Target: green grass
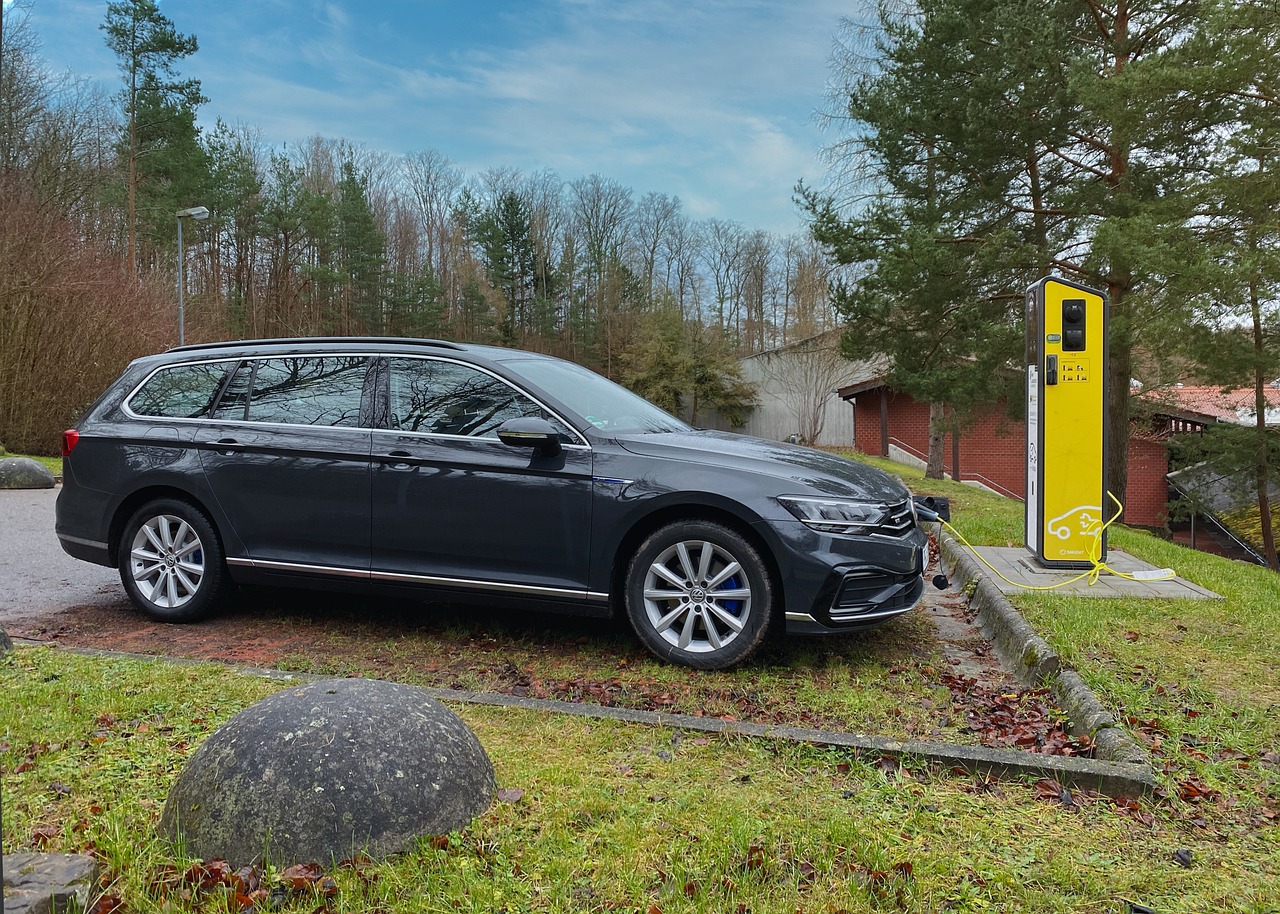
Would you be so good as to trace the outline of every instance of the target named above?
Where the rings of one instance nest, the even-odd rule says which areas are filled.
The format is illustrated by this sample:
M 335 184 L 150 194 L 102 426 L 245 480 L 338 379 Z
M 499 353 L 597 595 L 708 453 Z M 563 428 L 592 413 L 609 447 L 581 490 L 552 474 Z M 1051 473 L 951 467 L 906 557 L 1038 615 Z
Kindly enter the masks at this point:
M 1068 806 L 1046 785 L 988 782 L 915 764 L 891 765 L 830 750 L 497 708 L 455 706 L 491 753 L 501 786 L 524 791 L 516 802 L 498 802 L 462 833 L 369 868 L 337 870 L 329 911 L 450 911 L 823 912 L 920 911 L 1123 912 L 1131 900 L 1161 912 L 1280 911 L 1280 670 L 1280 577 L 1122 528 L 1113 530 L 1110 544 L 1224 595 L 1222 601 L 1154 601 L 1075 598 L 1053 594 L 1015 597 L 1020 609 L 1154 755 L 1161 787 L 1156 797 L 1130 804 L 1077 792 Z M 96 852 L 127 911 L 229 911 L 229 898 L 159 892 L 148 874 L 188 863 L 155 837 L 154 828 L 166 791 L 195 745 L 231 714 L 283 684 L 234 674 L 225 668 L 85 657 L 48 649 L 21 649 L 0 660 L 0 770 L 3 774 L 4 847 Z M 790 693 L 788 711 L 835 700 L 820 680 L 841 677 L 843 692 L 879 692 L 856 710 L 825 708 L 824 713 L 856 717 L 890 712 L 894 702 L 877 661 L 834 652 L 790 672 L 781 661 L 719 678 L 717 688 L 752 690 L 753 700 Z M 968 486 L 910 477 L 914 491 L 949 496 L 955 528 L 977 544 L 1021 544 L 1021 506 Z M 685 671 L 636 664 L 674 694 L 689 682 Z M 299 896 L 277 909 L 302 914 L 318 908 L 315 896 Z
M 62 474 L 62 457 L 53 457 L 30 455 L 11 454 L 0 450 L 0 457 L 27 457 L 40 463 L 50 470 L 53 475 L 58 476 Z
M 428 842 L 401 857 L 370 867 L 332 871 L 339 888 L 330 910 L 353 911 L 896 911 L 1115 911 L 1129 898 L 1163 911 L 1267 911 L 1280 897 L 1274 826 L 1251 826 L 1234 816 L 1167 798 L 1133 807 L 1081 794 L 1068 806 L 1030 783 L 993 784 L 913 765 L 882 765 L 830 750 L 497 708 L 457 706 L 496 764 L 499 786 L 524 791 L 515 802 L 499 802 L 449 842 Z M 132 911 L 226 911 L 229 898 L 160 892 L 152 885 L 163 868 L 189 865 L 153 831 L 168 787 L 199 740 L 239 708 L 284 685 L 215 667 L 88 657 L 42 648 L 18 650 L 0 661 L 0 760 L 4 773 L 5 849 L 28 847 L 38 834 L 50 850 L 95 852 L 105 866 L 107 887 Z M 303 895 L 281 910 L 315 911 L 316 898 Z M 1190 869 L 1171 860 L 1178 848 L 1191 851 Z

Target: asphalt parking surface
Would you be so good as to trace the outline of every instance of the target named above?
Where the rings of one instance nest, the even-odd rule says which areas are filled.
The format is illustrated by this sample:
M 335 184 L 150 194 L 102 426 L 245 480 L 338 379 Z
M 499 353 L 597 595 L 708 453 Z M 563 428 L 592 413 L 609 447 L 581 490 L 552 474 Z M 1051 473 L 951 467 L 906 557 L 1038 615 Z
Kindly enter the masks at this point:
M 63 552 L 55 533 L 55 501 L 60 488 L 0 490 L 0 626 L 19 619 L 31 619 L 54 614 L 71 606 L 86 605 L 127 605 L 127 599 L 115 570 L 75 560 Z

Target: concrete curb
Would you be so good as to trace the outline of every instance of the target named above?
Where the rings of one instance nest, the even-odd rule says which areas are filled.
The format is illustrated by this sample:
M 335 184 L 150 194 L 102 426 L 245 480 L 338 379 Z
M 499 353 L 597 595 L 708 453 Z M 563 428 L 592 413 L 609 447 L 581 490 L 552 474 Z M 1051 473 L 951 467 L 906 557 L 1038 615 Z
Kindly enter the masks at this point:
M 1000 778 L 1029 777 L 1054 779 L 1065 787 L 1088 788 L 1110 796 L 1136 796 L 1151 792 L 1155 785 L 1148 768 L 1109 759 L 1089 759 L 914 740 L 900 740 L 842 732 L 741 722 L 621 708 L 615 708 L 497 694 L 463 692 L 441 689 L 425 690 L 441 701 L 453 701 L 604 719 L 722 735 L 739 736 L 847 749 L 857 758 L 919 759 L 955 771 Z
M 992 642 L 1002 662 L 1024 683 L 1035 688 L 1048 688 L 1069 719 L 1074 733 L 1089 735 L 1094 742 L 1099 759 L 1122 765 L 1143 774 L 1134 783 L 1135 792 L 1148 793 L 1156 787 L 1150 754 L 1128 736 L 1075 670 L 1065 665 L 1060 656 L 1026 621 L 1008 599 L 992 582 L 986 570 L 972 552 L 943 530 L 938 535 L 943 567 L 951 567 L 950 576 L 964 579 L 966 589 L 973 587 L 969 604 L 975 609 L 977 626 Z
M 1051 779 L 1068 788 L 1089 789 L 1114 797 L 1132 797 L 1150 793 L 1156 785 L 1150 767 L 1111 758 L 1088 759 L 915 740 L 900 740 L 850 733 L 733 721 L 501 694 L 422 687 L 429 696 L 445 702 L 501 707 L 721 735 L 754 738 L 848 749 L 855 758 L 921 760 L 945 769 L 998 778 L 1026 777 Z M 88 655 L 195 665 L 215 662 L 81 648 L 68 648 L 53 644 L 60 649 Z M 314 681 L 325 677 L 252 667 L 232 667 L 237 673 L 287 681 Z M 19 643 L 37 647 L 45 642 L 24 641 Z

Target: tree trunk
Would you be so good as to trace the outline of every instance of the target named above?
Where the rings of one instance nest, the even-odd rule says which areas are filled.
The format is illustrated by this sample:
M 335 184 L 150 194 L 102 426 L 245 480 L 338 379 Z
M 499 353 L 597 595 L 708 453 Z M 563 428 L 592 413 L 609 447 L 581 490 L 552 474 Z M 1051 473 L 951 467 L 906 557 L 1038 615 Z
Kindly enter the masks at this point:
M 1110 299 L 1108 362 L 1107 381 L 1108 387 L 1105 424 L 1107 436 L 1105 447 L 1108 466 L 1104 486 L 1122 505 L 1126 502 L 1128 458 L 1128 443 L 1130 428 L 1130 385 L 1132 366 L 1132 347 L 1124 297 L 1128 285 L 1112 284 L 1108 288 Z M 1110 518 L 1113 504 L 1104 491 L 1102 495 L 1103 514 Z M 1123 510 L 1119 519 L 1123 521 Z
M 935 479 L 942 479 L 944 475 L 944 465 L 945 457 L 944 453 L 945 431 L 944 421 L 945 417 L 944 406 L 940 401 L 930 402 L 929 417 L 928 458 L 925 474 L 926 478 Z
M 1271 570 L 1280 571 L 1280 559 L 1277 555 L 1271 512 L 1269 493 L 1268 448 L 1269 434 L 1266 423 L 1267 398 L 1266 389 L 1268 381 L 1265 370 L 1264 338 L 1257 281 L 1250 282 L 1250 302 L 1252 312 L 1254 355 L 1255 426 L 1257 433 L 1257 456 L 1255 469 L 1256 491 L 1264 558 Z

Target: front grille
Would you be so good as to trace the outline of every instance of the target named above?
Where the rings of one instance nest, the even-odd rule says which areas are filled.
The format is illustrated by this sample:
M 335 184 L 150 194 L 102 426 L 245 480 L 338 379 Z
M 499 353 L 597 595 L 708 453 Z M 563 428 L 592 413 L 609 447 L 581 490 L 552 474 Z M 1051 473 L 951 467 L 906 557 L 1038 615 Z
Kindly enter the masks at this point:
M 874 532 L 881 535 L 895 537 L 901 537 L 907 535 L 915 525 L 915 519 L 910 499 L 895 505 L 889 506 L 886 511 L 887 517 L 876 528 Z
M 866 617 L 910 608 L 923 594 L 923 580 L 919 574 L 894 574 L 872 569 L 862 569 L 845 574 L 830 611 L 830 618 L 833 625 L 854 623 Z

